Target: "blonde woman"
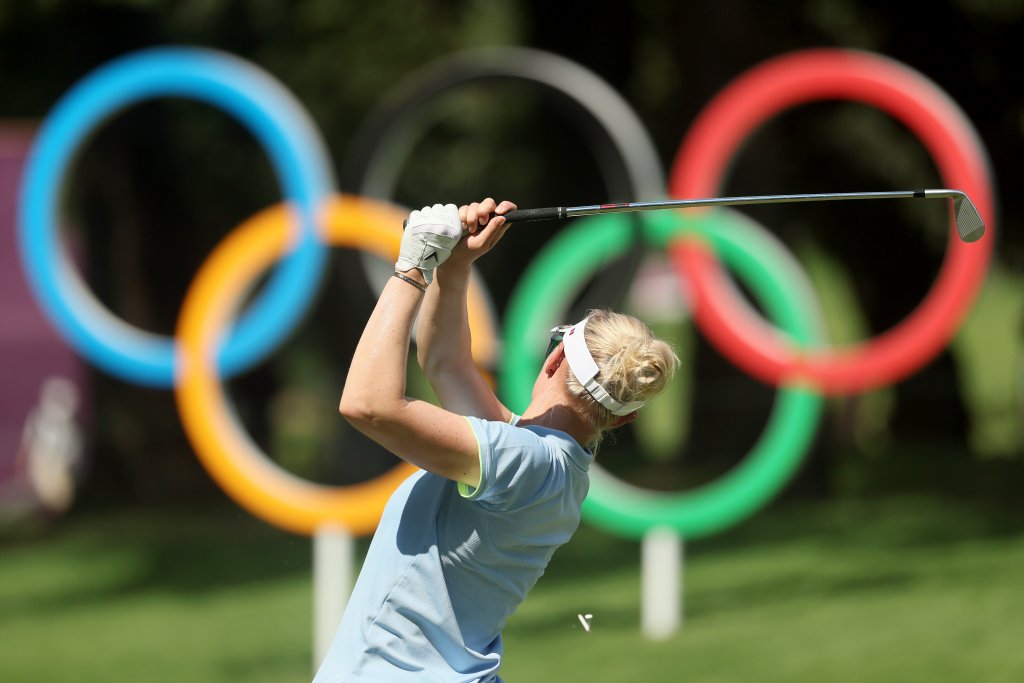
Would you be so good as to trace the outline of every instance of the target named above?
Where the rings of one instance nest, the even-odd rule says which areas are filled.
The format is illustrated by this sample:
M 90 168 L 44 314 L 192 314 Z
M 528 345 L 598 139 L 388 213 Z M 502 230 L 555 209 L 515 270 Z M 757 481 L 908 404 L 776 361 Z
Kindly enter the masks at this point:
M 471 264 L 500 240 L 508 226 L 502 216 L 516 205 L 489 199 L 466 206 L 436 205 L 411 213 L 394 276 L 386 285 L 356 349 L 340 403 L 340 412 L 354 427 L 422 470 L 402 484 L 388 503 L 332 645 L 314 683 L 349 681 L 404 681 L 499 682 L 503 626 L 544 571 L 555 550 L 569 540 L 578 526 L 594 450 L 606 431 L 635 420 L 642 405 L 666 386 L 679 362 L 670 348 L 634 317 L 598 310 L 576 324 L 553 329 L 552 343 L 537 376 L 528 408 L 518 417 L 501 404 L 472 362 L 466 302 Z M 405 397 L 406 366 L 412 325 L 419 313 L 418 358 L 443 407 Z

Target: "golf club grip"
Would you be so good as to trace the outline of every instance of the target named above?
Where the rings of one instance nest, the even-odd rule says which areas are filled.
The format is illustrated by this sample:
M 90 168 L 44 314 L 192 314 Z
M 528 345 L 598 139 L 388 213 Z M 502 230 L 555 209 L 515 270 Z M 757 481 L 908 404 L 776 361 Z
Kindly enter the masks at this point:
M 565 217 L 565 212 L 564 207 L 547 207 L 543 208 L 514 210 L 504 214 L 507 222 L 524 222 L 559 219 Z
M 565 207 L 547 207 L 543 208 L 514 210 L 504 214 L 507 223 L 520 222 L 525 222 L 547 220 L 555 220 L 566 216 Z M 408 220 L 403 222 L 403 231 L 407 226 Z

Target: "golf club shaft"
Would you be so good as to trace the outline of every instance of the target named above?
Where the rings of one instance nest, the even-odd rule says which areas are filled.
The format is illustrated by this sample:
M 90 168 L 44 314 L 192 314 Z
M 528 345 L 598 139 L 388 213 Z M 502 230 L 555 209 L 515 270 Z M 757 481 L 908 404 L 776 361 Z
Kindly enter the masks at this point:
M 621 203 L 516 210 L 505 214 L 507 222 L 521 222 L 559 219 L 590 215 L 671 209 L 681 209 L 720 206 L 740 206 L 745 205 L 879 199 L 933 198 L 942 197 L 951 198 L 961 193 L 956 190 L 922 190 L 846 193 L 800 194 L 745 196 Z
M 953 200 L 954 222 L 961 239 L 966 242 L 974 242 L 981 238 L 985 231 L 984 221 L 967 195 L 960 190 L 946 189 L 919 189 L 917 190 L 847 193 L 828 193 L 744 196 L 653 201 L 645 202 L 615 203 L 566 207 L 552 207 L 514 210 L 504 215 L 508 223 L 563 219 L 581 216 L 655 210 L 727 206 L 879 199 L 944 198 Z

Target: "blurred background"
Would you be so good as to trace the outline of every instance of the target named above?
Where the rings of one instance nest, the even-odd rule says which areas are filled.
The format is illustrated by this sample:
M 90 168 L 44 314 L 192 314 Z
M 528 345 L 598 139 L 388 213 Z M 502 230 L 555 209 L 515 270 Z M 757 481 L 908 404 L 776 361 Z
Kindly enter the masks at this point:
M 985 283 L 951 344 L 922 370 L 896 383 L 858 395 L 830 398 L 800 471 L 767 507 L 721 534 L 686 544 L 685 627 L 668 641 L 651 643 L 639 635 L 639 545 L 585 524 L 507 627 L 505 677 L 512 681 L 1020 680 L 1024 673 L 1024 511 L 1024 202 L 1012 191 L 1024 178 L 1024 77 L 1019 69 L 1024 0 L 948 0 L 895 3 L 847 0 L 719 1 L 569 4 L 532 1 L 41 0 L 0 3 L 0 283 L 3 386 L 0 414 L 0 677 L 4 681 L 111 680 L 278 681 L 310 679 L 311 542 L 252 518 L 211 481 L 186 438 L 171 391 L 136 385 L 89 367 L 48 324 L 28 289 L 18 258 L 15 215 L 20 176 L 37 127 L 61 96 L 94 68 L 137 49 L 171 44 L 214 48 L 252 62 L 278 79 L 306 108 L 327 142 L 339 191 L 363 193 L 382 122 L 425 67 L 473 48 L 524 47 L 550 52 L 594 73 L 626 101 L 646 129 L 666 175 L 695 117 L 730 81 L 766 60 L 806 48 L 852 48 L 893 59 L 921 73 L 954 99 L 976 129 L 989 159 L 996 205 L 988 236 L 996 245 Z M 209 252 L 241 222 L 282 197 L 272 166 L 250 132 L 218 109 L 186 99 L 160 98 L 131 107 L 106 121 L 79 151 L 62 190 L 61 233 L 84 279 L 109 311 L 146 331 L 172 335 L 186 290 Z M 403 207 L 507 197 L 523 208 L 659 198 L 606 171 L 608 153 L 565 102 L 522 80 L 481 79 L 408 104 L 418 121 L 389 151 L 394 180 L 386 199 Z M 683 491 L 713 481 L 741 462 L 765 426 L 777 392 L 729 363 L 694 327 L 687 297 L 663 285 L 670 266 L 660 251 L 637 242 L 626 255 L 596 273 L 568 304 L 574 316 L 597 304 L 634 311 L 679 345 L 685 371 L 671 392 L 601 451 L 601 463 L 617 477 L 652 490 Z M 266 361 L 225 383 L 234 407 L 253 440 L 282 467 L 309 480 L 338 485 L 364 480 L 393 466 L 393 459 L 350 429 L 335 413 L 348 362 L 379 287 L 374 265 L 354 251 L 334 250 L 319 295 L 301 327 Z M 827 338 L 836 345 L 863 341 L 898 324 L 925 297 L 941 266 L 949 229 L 943 202 L 864 202 L 745 209 L 793 252 L 819 299 Z M 736 151 L 722 195 L 913 189 L 944 186 L 926 147 L 901 122 L 863 103 L 824 101 L 796 107 L 768 120 Z M 499 329 L 522 272 L 569 223 L 515 227 L 502 243 L 501 256 L 478 263 Z M 430 396 L 423 380 L 411 370 L 412 390 Z M 500 349 L 483 365 L 500 375 Z M 583 612 L 595 615 L 589 633 L 576 618 Z

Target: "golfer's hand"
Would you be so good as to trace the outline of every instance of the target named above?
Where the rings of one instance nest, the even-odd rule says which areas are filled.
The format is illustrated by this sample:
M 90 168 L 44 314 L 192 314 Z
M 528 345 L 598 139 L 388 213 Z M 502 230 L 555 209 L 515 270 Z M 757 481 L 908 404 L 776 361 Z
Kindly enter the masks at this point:
M 491 249 L 503 236 L 509 225 L 502 215 L 516 209 L 516 205 L 509 201 L 502 201 L 499 205 L 491 197 L 481 201 L 459 207 L 459 217 L 462 224 L 464 236 L 453 250 L 445 268 L 467 267 Z
M 445 262 L 462 236 L 464 226 L 460 224 L 460 213 L 454 204 L 436 204 L 411 213 L 402 238 L 399 257 L 395 265 L 396 271 L 405 272 L 415 267 L 421 270 L 427 283 L 431 283 L 434 268 Z

